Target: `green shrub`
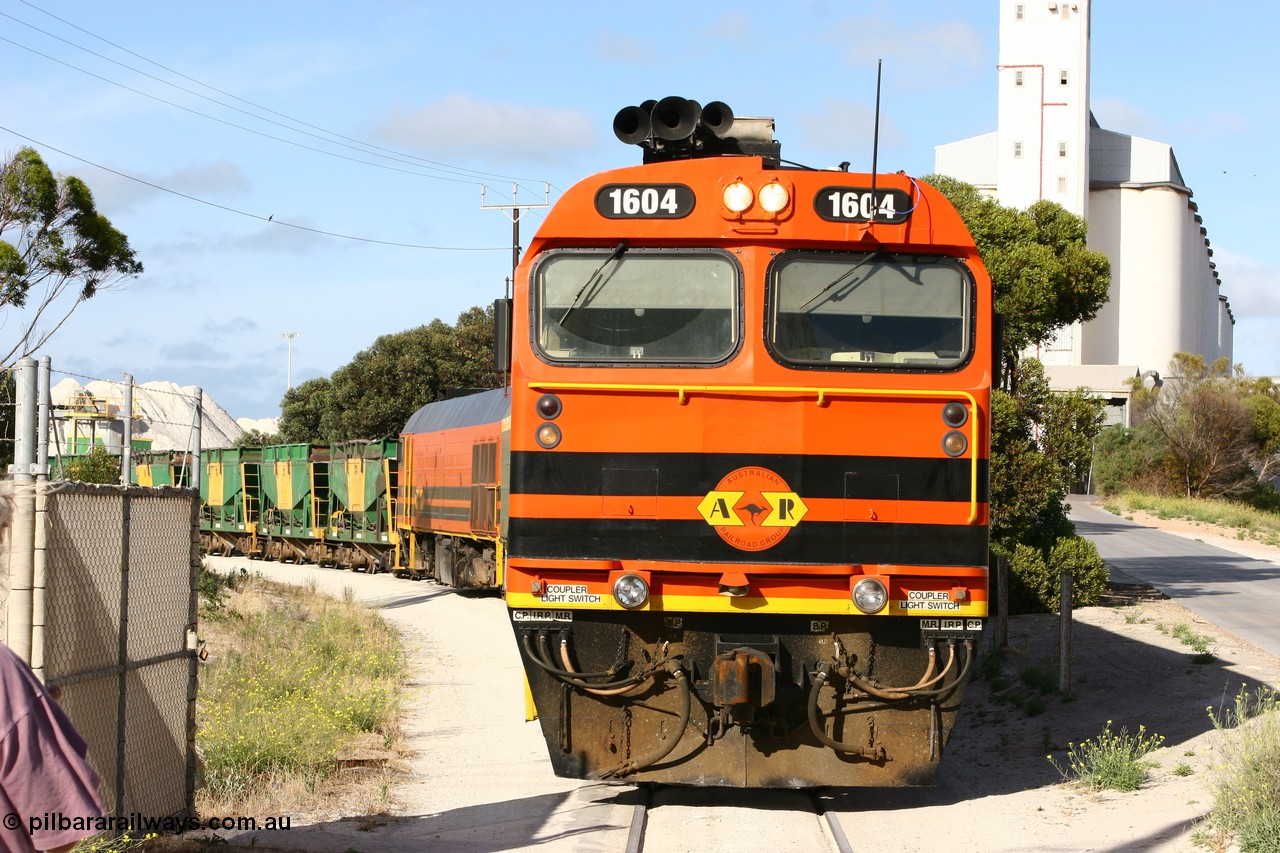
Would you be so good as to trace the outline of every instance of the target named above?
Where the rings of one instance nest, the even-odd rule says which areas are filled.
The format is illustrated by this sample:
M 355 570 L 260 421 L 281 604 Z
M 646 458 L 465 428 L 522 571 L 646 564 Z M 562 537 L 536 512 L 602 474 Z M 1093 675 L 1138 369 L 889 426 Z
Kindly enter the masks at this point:
M 1073 578 L 1072 587 L 1073 607 L 1095 606 L 1107 588 L 1109 573 L 1093 542 L 1078 536 L 1060 538 L 1054 545 L 1050 553 L 1049 563 L 1058 571 L 1068 568 Z M 1057 610 L 1061 602 L 1055 599 L 1052 609 Z
M 102 446 L 94 446 L 88 454 L 71 458 L 65 466 L 67 480 L 96 484 L 114 484 L 119 482 L 120 474 L 120 459 L 112 455 Z
M 1057 612 L 1061 604 L 1061 571 L 1066 570 L 1072 574 L 1073 607 L 1091 606 L 1097 603 L 1106 589 L 1110 575 L 1094 544 L 1078 536 L 1060 537 L 1049 551 L 1047 560 L 1042 550 L 1026 545 L 1018 545 L 1009 563 L 1010 579 L 1010 613 Z
M 1108 495 L 1129 489 L 1138 489 L 1150 491 L 1163 491 L 1165 487 L 1162 462 L 1163 444 L 1151 431 L 1115 426 L 1103 428 L 1094 443 L 1093 479 L 1096 490 L 1101 494 Z

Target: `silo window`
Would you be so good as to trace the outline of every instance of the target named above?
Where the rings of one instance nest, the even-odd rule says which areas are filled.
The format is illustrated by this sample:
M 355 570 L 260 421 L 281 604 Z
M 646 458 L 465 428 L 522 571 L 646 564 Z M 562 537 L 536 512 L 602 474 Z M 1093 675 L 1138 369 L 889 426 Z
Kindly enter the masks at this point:
M 1024 83 L 1024 72 L 1021 70 L 1015 70 L 1015 87 L 1022 87 Z
M 1058 151 L 1059 157 L 1064 158 L 1067 156 L 1067 142 L 1063 141 L 1059 141 Z
M 1019 141 L 1015 141 L 1013 149 L 1013 156 L 1016 158 L 1021 158 L 1023 155 L 1023 143 Z
M 1059 74 L 1060 84 L 1064 86 L 1068 84 L 1069 80 L 1068 69 L 1061 69 Z

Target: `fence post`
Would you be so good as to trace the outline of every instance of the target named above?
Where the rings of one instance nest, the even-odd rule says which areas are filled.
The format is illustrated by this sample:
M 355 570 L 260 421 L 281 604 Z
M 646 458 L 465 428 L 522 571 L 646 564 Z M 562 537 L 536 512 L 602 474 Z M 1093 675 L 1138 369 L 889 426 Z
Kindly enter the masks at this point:
M 997 630 L 996 641 L 999 648 L 1008 647 L 1008 620 L 1009 616 L 1008 599 L 1009 588 L 1008 577 L 1008 564 L 1006 556 L 997 556 L 997 607 L 996 620 Z
M 114 806 L 114 813 L 118 816 L 124 816 L 126 783 L 128 694 L 129 658 L 129 617 L 131 577 L 130 573 L 131 525 L 132 504 L 130 490 L 123 489 L 120 496 L 121 504 L 121 524 L 120 531 L 121 551 L 119 569 L 120 582 L 118 647 L 117 652 L 118 669 L 117 724 L 117 769 L 116 788 L 117 800 Z
M 127 486 L 132 483 L 132 473 L 131 469 L 132 455 L 132 439 L 133 389 L 134 383 L 132 375 L 124 373 L 124 384 L 122 444 L 120 480 L 121 485 Z
M 1060 582 L 1061 586 L 1060 617 L 1060 659 L 1058 688 L 1060 692 L 1068 692 L 1071 682 L 1072 632 L 1072 611 L 1073 607 L 1072 592 L 1072 573 L 1070 569 L 1064 567 L 1061 571 Z
M 30 666 L 42 680 L 45 666 L 46 578 L 48 531 L 47 523 L 48 501 L 47 485 L 49 477 L 48 458 L 48 442 L 51 407 L 51 357 L 45 356 L 39 360 L 37 375 L 37 414 L 36 453 L 32 571 L 32 638 Z
M 6 642 L 20 658 L 30 664 L 32 651 L 33 559 L 35 520 L 33 473 L 36 444 L 36 362 L 31 357 L 23 357 L 17 364 L 15 372 L 16 407 L 15 412 L 15 460 L 11 470 L 15 485 L 13 497 L 13 523 L 10 556 L 10 590 L 7 605 Z
M 203 415 L 202 410 L 203 389 L 197 386 L 194 390 L 194 406 L 192 428 L 192 460 L 189 474 L 191 487 L 198 492 L 201 486 L 201 428 Z

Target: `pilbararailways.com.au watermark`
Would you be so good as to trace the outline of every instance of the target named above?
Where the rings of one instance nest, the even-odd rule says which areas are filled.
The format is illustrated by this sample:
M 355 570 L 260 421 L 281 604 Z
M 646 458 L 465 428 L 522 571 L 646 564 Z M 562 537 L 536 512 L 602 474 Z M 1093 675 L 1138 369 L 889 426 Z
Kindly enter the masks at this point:
M 125 833 L 176 833 L 205 830 L 260 831 L 291 829 L 291 816 L 266 816 L 259 818 L 248 816 L 219 816 L 204 818 L 185 816 L 154 817 L 135 813 L 119 817 L 113 815 L 101 816 L 69 815 L 59 812 L 48 812 L 24 818 L 16 813 L 6 813 L 1 820 L 6 830 L 25 830 L 29 836 L 44 831 L 83 831 Z

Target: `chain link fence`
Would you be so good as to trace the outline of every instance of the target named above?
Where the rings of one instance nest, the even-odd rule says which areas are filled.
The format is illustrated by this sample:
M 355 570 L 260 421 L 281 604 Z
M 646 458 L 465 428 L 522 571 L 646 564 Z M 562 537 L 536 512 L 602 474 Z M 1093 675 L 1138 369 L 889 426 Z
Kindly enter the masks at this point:
M 101 794 L 107 810 L 120 818 L 192 815 L 196 776 L 195 703 L 197 688 L 198 543 L 199 493 L 190 489 L 105 486 L 46 480 L 39 462 L 33 477 L 20 452 L 13 479 L 0 485 L 0 637 L 31 664 L 49 686 L 61 689 L 61 704 L 89 747 L 89 760 L 103 779 Z M 37 434 L 33 417 L 28 428 L 16 417 L 19 441 Z

